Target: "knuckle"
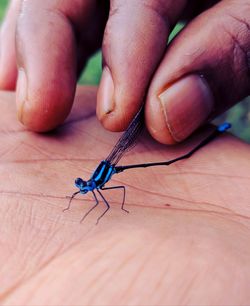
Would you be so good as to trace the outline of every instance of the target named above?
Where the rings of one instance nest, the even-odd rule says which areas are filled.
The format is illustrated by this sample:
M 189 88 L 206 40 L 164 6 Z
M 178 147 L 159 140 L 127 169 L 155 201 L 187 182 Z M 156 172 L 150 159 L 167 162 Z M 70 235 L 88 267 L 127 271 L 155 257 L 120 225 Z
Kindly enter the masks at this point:
M 112 17 L 118 15 L 122 15 L 126 14 L 131 20 L 134 16 L 137 17 L 143 16 L 148 18 L 149 21 L 152 17 L 155 19 L 159 19 L 165 23 L 171 21 L 173 15 L 178 14 L 174 11 L 180 11 L 180 5 L 182 6 L 185 1 L 183 0 L 174 1 L 154 0 L 129 1 L 116 0 L 111 1 L 109 17 Z
M 228 23 L 224 27 L 225 32 L 229 35 L 231 41 L 230 48 L 231 48 L 232 64 L 235 72 L 241 76 L 247 81 L 247 85 L 249 86 L 250 80 L 250 17 L 249 19 L 250 13 L 250 5 L 247 8 L 248 11 L 243 14 L 236 13 L 232 14 L 228 14 L 229 18 Z

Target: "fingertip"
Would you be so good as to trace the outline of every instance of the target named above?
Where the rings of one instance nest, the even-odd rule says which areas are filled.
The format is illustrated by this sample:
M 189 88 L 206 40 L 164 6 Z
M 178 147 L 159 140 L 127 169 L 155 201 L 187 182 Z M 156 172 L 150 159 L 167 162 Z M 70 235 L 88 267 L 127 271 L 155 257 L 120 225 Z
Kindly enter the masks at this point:
M 116 124 L 113 119 L 114 119 L 114 110 L 115 106 L 114 95 L 114 84 L 112 76 L 110 70 L 106 65 L 103 69 L 102 74 L 101 80 L 98 88 L 97 97 L 97 106 L 96 110 L 97 116 L 99 120 L 105 128 L 112 131 L 116 131 L 117 127 L 116 128 Z
M 15 44 L 15 40 L 16 22 L 20 7 L 21 1 L 10 1 L 10 3 L 5 16 L 1 25 L 0 36 L 0 90 L 15 90 L 16 84 L 17 74 L 16 59 Z
M 101 80 L 98 90 L 97 95 L 97 116 L 100 122 L 101 122 L 105 129 L 112 131 L 121 131 L 125 130 L 128 125 L 139 108 L 139 106 L 135 102 L 131 107 L 131 100 L 126 102 L 126 95 L 119 93 L 119 88 L 115 93 L 115 86 L 111 71 L 106 65 L 103 69 Z M 119 103 L 120 100 L 123 103 Z
M 114 110 L 108 113 L 100 115 L 97 110 L 97 116 L 99 120 L 105 129 L 106 129 L 113 132 L 119 132 L 124 131 L 132 120 L 139 108 L 134 110 L 135 111 L 128 110 L 127 108 L 121 109 L 115 108 Z
M 6 33 L 5 36 L 1 35 L 0 46 L 0 89 L 5 90 L 15 90 L 16 84 L 17 75 L 16 60 L 15 48 L 13 47 L 14 43 L 14 37 L 12 42 L 12 37 L 7 37 L 6 39 Z
M 189 136 L 198 128 L 207 121 L 214 107 L 214 100 L 210 89 L 206 81 L 201 77 L 197 75 L 190 75 L 182 78 L 169 86 L 165 86 L 165 88 L 160 90 L 151 91 L 147 102 L 146 115 L 146 120 L 148 128 L 153 137 L 160 142 L 169 144 L 183 141 Z
M 105 30 L 102 49 L 104 62 L 109 68 L 112 77 L 107 77 L 107 71 L 105 67 L 98 92 L 97 109 L 97 116 L 106 129 L 114 131 L 122 131 L 126 128 L 144 102 L 145 94 L 152 76 L 164 52 L 169 31 L 169 26 L 168 21 L 164 19 L 166 9 L 164 5 L 158 5 L 158 3 L 151 7 L 142 3 L 134 1 L 119 1 L 115 2 L 111 1 L 111 9 L 109 18 Z
M 65 85 L 61 86 L 57 83 L 47 84 L 36 90 L 32 85 L 24 69 L 19 69 L 17 85 L 16 103 L 17 105 L 17 114 L 19 121 L 29 129 L 36 132 L 46 132 L 52 130 L 64 122 L 70 111 L 73 103 L 75 90 L 70 86 Z M 45 88 L 42 91 L 41 88 Z
M 64 122 L 68 115 L 70 111 L 71 107 L 65 107 L 61 106 L 60 109 L 53 107 L 53 103 L 46 105 L 49 107 L 42 106 L 38 98 L 36 102 L 34 99 L 32 104 L 29 100 L 26 100 L 18 110 L 18 118 L 22 124 L 26 126 L 30 130 L 36 132 L 46 132 L 50 131 L 54 129 Z M 46 96 L 46 101 L 50 102 L 49 96 Z M 69 101 L 63 104 L 67 105 Z
M 17 85 L 17 94 L 16 98 L 19 120 L 32 131 L 43 132 L 51 130 L 55 128 L 65 120 L 71 109 L 74 97 L 76 86 L 76 53 L 77 48 L 72 26 L 68 18 L 54 10 L 42 6 L 35 15 L 36 5 L 31 2 L 24 7 L 22 15 L 19 19 L 16 40 L 18 65 L 19 69 Z M 36 35 L 34 35 L 34 29 L 36 29 Z M 47 1 L 44 6 L 48 5 Z
M 145 110 L 145 123 L 148 130 L 152 137 L 157 141 L 163 144 L 174 144 L 177 142 L 173 137 L 171 133 L 168 125 L 165 119 L 164 111 L 158 99 L 157 95 L 153 95 L 149 93 L 148 97 L 146 101 Z
M 1 57 L 1 54 L 0 56 L 0 88 L 1 90 L 5 90 L 14 91 L 16 87 L 17 71 L 16 67 L 12 62 L 9 66 L 8 61 Z

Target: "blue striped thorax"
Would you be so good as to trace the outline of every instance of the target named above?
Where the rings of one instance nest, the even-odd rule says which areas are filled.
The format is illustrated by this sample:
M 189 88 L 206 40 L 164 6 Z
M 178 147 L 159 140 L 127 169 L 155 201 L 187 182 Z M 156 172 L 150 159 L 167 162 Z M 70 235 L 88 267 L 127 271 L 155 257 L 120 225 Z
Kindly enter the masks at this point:
M 107 161 L 105 160 L 101 162 L 94 172 L 90 180 L 92 180 L 95 182 L 96 186 L 96 188 L 100 188 L 101 187 L 110 180 L 112 176 L 115 172 L 115 168 Z
M 94 172 L 92 176 L 88 181 L 84 181 L 83 179 L 79 178 L 78 177 L 75 181 L 75 185 L 78 189 L 79 187 L 80 193 L 84 194 L 95 189 L 98 189 L 104 186 L 111 178 L 114 173 L 116 173 L 114 166 L 112 166 L 109 162 L 104 160 L 98 166 Z

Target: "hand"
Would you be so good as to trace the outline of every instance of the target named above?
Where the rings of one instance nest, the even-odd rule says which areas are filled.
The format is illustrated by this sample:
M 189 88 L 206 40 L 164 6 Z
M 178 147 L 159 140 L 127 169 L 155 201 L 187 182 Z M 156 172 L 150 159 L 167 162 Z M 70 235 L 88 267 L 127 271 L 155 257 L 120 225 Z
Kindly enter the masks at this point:
M 128 171 L 114 176 L 109 185 L 124 184 L 127 189 L 126 207 L 131 213 L 126 215 L 120 208 L 122 195 L 118 190 L 104 193 L 112 208 L 96 227 L 96 218 L 106 209 L 102 202 L 81 225 L 80 220 L 84 214 L 95 203 L 90 194 L 80 196 L 74 200 L 70 211 L 62 212 L 69 202 L 65 197 L 75 192 L 74 179 L 79 176 L 88 179 L 96 166 L 111 150 L 118 136 L 103 130 L 95 118 L 95 88 L 80 88 L 77 92 L 73 110 L 64 125 L 51 134 L 34 134 L 21 127 L 16 121 L 13 110 L 14 93 L 0 93 L 0 126 L 1 138 L 0 155 L 1 169 L 0 173 L 1 189 L 0 223 L 1 241 L 0 297 L 2 305 L 202 305 L 245 305 L 249 303 L 250 295 L 249 290 L 250 274 L 249 259 L 250 221 L 249 217 L 250 179 L 249 146 L 229 135 L 222 135 L 196 153 L 191 158 L 169 166 Z M 165 160 L 182 154 L 195 145 L 208 131 L 204 131 L 176 148 L 166 148 L 145 135 L 138 145 L 122 160 L 121 164 Z
M 201 125 L 227 109 L 249 93 L 250 84 L 249 73 L 250 36 L 249 32 L 250 18 L 250 0 L 234 1 L 203 1 L 171 0 L 126 1 L 120 0 L 110 1 L 110 11 L 108 15 L 107 1 L 79 0 L 56 1 L 12 0 L 3 28 L 1 41 L 0 84 L 2 88 L 14 88 L 16 76 L 15 65 L 17 59 L 19 69 L 18 76 L 17 102 L 19 119 L 29 128 L 36 131 L 47 131 L 57 126 L 64 121 L 71 109 L 75 90 L 77 77 L 88 57 L 103 44 L 104 69 L 98 95 L 97 114 L 103 125 L 109 130 L 124 130 L 146 98 L 146 125 L 153 137 L 164 144 L 183 140 Z M 166 50 L 166 43 L 171 30 L 178 20 L 185 14 L 192 20 Z M 17 33 L 16 38 L 17 56 L 15 55 L 14 38 L 15 28 Z M 208 10 L 209 4 L 218 3 Z M 197 16 L 198 11 L 203 13 Z

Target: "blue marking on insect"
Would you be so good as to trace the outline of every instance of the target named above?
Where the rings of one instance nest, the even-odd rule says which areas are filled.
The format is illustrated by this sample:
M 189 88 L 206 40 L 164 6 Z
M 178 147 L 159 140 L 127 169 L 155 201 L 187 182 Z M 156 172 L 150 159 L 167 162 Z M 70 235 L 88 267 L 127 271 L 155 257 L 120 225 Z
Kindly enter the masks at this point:
M 109 161 L 103 160 L 98 166 L 89 180 L 85 181 L 81 178 L 77 178 L 75 181 L 75 185 L 79 190 L 72 195 L 67 208 L 64 209 L 64 211 L 69 209 L 72 200 L 78 193 L 85 194 L 91 191 L 95 199 L 96 203 L 83 217 L 81 220 L 81 223 L 87 216 L 99 203 L 99 202 L 95 193 L 95 189 L 97 191 L 103 200 L 107 207 L 105 211 L 101 214 L 97 220 L 96 225 L 103 216 L 110 208 L 109 204 L 103 195 L 100 190 L 104 191 L 110 189 L 123 189 L 123 199 L 121 207 L 122 210 L 128 213 L 128 210 L 124 209 L 125 195 L 125 186 L 103 187 L 111 178 L 113 174 L 117 173 L 114 165 L 111 165 Z
M 99 194 L 106 206 L 106 210 L 101 214 L 97 220 L 97 224 L 99 221 L 110 208 L 109 204 L 103 195 L 101 191 L 115 189 L 123 189 L 123 199 L 121 207 L 122 211 L 129 212 L 124 208 L 125 198 L 125 186 L 119 186 L 105 187 L 105 185 L 111 178 L 114 175 L 129 169 L 138 168 L 143 168 L 155 166 L 167 166 L 178 161 L 188 158 L 194 153 L 212 140 L 220 134 L 224 132 L 231 127 L 231 123 L 224 123 L 219 126 L 203 140 L 190 151 L 183 155 L 171 160 L 160 162 L 144 163 L 121 166 L 117 166 L 117 164 L 123 155 L 134 146 L 143 126 L 143 108 L 141 108 L 127 129 L 120 138 L 107 158 L 100 163 L 89 180 L 85 181 L 81 178 L 77 178 L 75 181 L 75 186 L 79 189 L 71 197 L 68 206 L 64 210 L 64 211 L 69 209 L 72 200 L 78 193 L 85 194 L 91 191 L 96 202 L 94 206 L 86 213 L 81 220 L 81 223 L 87 216 L 99 203 L 95 191 Z
M 222 124 L 217 127 L 217 129 L 219 132 L 223 132 L 229 129 L 230 127 L 231 129 L 231 124 L 227 122 L 226 122 Z
M 116 173 L 114 166 L 110 165 L 108 161 L 103 160 L 98 166 L 94 172 L 91 178 L 87 181 L 85 181 L 81 178 L 77 178 L 75 181 L 75 186 L 80 189 L 80 193 L 85 194 L 90 191 L 92 191 L 96 189 L 101 189 L 111 178 L 114 173 Z

